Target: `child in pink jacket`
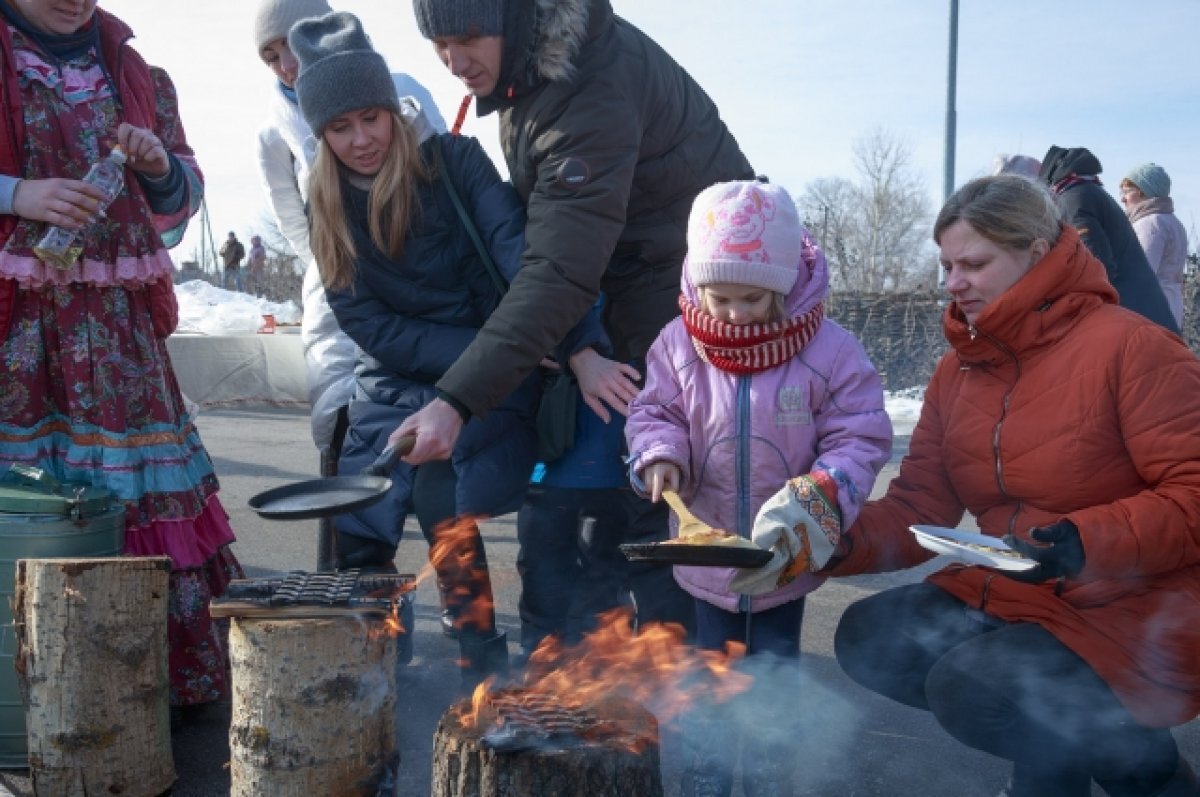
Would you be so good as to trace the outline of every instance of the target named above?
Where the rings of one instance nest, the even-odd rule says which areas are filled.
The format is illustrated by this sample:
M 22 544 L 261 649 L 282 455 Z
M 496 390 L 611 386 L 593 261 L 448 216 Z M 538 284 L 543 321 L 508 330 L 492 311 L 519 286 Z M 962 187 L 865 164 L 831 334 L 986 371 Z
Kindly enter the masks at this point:
M 626 429 L 633 485 L 657 501 L 665 488 L 675 490 L 703 522 L 736 535 L 774 542 L 775 559 L 760 571 L 676 566 L 675 578 L 695 599 L 698 646 L 719 651 L 728 641 L 746 644 L 748 657 L 768 671 L 796 680 L 804 596 L 824 581 L 816 573 L 832 556 L 843 530 L 852 524 L 891 452 L 892 428 L 884 407 L 881 379 L 854 336 L 823 315 L 829 279 L 823 254 L 802 224 L 790 195 L 778 186 L 748 181 L 716 184 L 698 195 L 690 215 L 680 301 L 682 315 L 664 328 L 647 355 L 645 387 L 631 405 Z M 715 706 L 684 724 L 684 794 L 730 794 L 739 732 L 727 711 Z M 787 728 L 801 708 L 776 692 L 762 707 L 778 715 L 771 722 L 756 714 L 753 760 L 743 761 L 745 793 L 773 794 L 790 782 L 788 745 L 796 741 Z M 771 693 L 770 677 L 760 677 L 753 692 Z

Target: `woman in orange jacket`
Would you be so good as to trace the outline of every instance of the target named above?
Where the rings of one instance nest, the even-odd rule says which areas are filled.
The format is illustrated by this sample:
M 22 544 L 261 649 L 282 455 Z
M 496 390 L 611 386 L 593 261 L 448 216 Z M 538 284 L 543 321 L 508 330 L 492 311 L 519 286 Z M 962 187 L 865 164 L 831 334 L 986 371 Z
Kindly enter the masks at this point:
M 1119 306 L 1102 264 L 1086 250 L 1074 228 L 1060 224 L 1053 200 L 1041 186 L 1019 177 L 1003 175 L 972 180 L 948 200 L 934 226 L 951 299 L 942 323 L 950 348 L 932 377 L 908 454 L 884 497 L 869 503 L 848 533 L 849 549 L 828 571 L 837 576 L 908 568 L 932 557 L 907 530 L 911 523 L 955 527 L 969 511 L 983 533 L 1004 540 L 1038 564 L 1024 573 L 952 563 L 920 583 L 887 590 L 849 606 L 836 631 L 835 648 L 840 665 L 860 684 L 905 704 L 931 711 L 946 730 L 964 743 L 1014 762 L 1008 795 L 1089 796 L 1093 778 L 1111 795 L 1197 795 L 1200 786 L 1168 730 L 1200 714 L 1200 362 L 1176 335 Z

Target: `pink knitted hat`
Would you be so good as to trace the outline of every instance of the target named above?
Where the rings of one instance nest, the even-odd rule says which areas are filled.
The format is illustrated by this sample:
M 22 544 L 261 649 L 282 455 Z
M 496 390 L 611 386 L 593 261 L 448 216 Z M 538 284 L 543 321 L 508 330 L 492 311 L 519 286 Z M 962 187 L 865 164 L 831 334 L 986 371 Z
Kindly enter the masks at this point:
M 794 201 L 785 190 L 777 186 L 753 181 L 734 181 L 711 186 L 696 196 L 689 219 L 687 235 L 688 252 L 685 267 L 690 281 L 697 287 L 714 283 L 726 283 L 758 287 L 785 295 L 791 291 L 801 273 L 803 230 Z

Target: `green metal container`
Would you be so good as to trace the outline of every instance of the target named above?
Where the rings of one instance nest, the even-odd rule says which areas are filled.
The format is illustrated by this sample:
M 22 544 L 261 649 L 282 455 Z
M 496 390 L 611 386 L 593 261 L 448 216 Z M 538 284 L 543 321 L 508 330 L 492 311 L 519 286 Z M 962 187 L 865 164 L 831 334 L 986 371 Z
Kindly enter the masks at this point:
M 0 478 L 0 769 L 28 768 L 25 711 L 18 685 L 15 666 L 16 646 L 11 602 L 15 587 L 15 562 L 20 559 L 43 558 L 88 558 L 120 555 L 123 547 L 125 509 L 108 491 L 90 486 L 59 483 L 47 474 L 36 469 L 14 466 Z

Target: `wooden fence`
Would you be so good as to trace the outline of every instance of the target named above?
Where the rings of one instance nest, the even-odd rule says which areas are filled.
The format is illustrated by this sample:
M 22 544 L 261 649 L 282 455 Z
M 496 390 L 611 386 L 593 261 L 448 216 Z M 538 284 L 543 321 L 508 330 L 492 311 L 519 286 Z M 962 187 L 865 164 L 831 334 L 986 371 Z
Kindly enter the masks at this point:
M 874 294 L 838 292 L 831 294 L 827 306 L 828 316 L 850 331 L 860 340 L 883 379 L 885 390 L 892 391 L 925 386 L 947 345 L 941 331 L 941 317 L 948 299 L 944 292 Z M 1183 337 L 1193 352 L 1200 352 L 1200 278 L 1193 272 L 1185 279 Z

